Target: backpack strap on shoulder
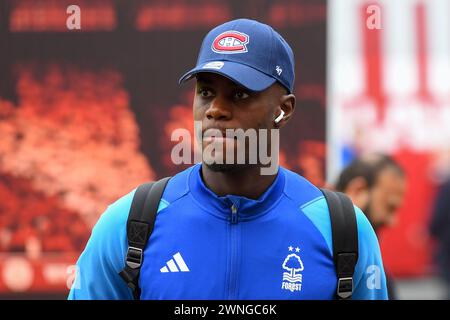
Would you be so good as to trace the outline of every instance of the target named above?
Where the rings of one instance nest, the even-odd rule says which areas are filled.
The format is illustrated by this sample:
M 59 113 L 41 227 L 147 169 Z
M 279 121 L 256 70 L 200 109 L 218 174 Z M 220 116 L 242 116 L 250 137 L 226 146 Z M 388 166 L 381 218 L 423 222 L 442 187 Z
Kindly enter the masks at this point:
M 136 300 L 140 299 L 139 277 L 144 255 L 143 252 L 153 230 L 159 204 L 166 185 L 170 177 L 166 177 L 156 182 L 151 182 L 140 185 L 135 192 L 128 216 L 127 225 L 127 236 L 128 246 L 125 263 L 125 267 L 119 274 L 122 278 L 133 291 L 133 295 Z
M 327 202 L 330 214 L 332 231 L 333 253 L 334 261 L 338 278 L 337 293 L 337 299 L 351 299 L 354 288 L 353 276 L 358 257 L 358 234 L 356 216 L 352 202 L 348 196 L 340 192 L 336 192 L 324 189 L 321 189 Z

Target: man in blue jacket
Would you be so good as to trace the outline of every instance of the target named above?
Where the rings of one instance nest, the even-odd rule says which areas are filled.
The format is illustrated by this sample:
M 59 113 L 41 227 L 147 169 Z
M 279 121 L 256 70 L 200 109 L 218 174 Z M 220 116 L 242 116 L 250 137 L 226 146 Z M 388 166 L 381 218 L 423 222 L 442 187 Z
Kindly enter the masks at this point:
M 262 173 L 267 164 L 250 162 L 247 155 L 244 163 L 210 160 L 229 157 L 226 149 L 216 148 L 211 154 L 203 156 L 203 161 L 172 177 L 169 181 L 161 199 L 153 231 L 145 249 L 139 280 L 142 299 L 335 299 L 338 278 L 334 267 L 330 217 L 326 201 L 321 191 L 301 176 L 276 164 L 274 172 Z M 295 108 L 294 83 L 294 58 L 292 50 L 283 38 L 269 26 L 252 20 L 240 19 L 222 24 L 209 32 L 204 39 L 196 66 L 179 80 L 183 82 L 195 77 L 197 81 L 193 109 L 195 121 L 201 121 L 203 134 L 210 129 L 217 129 L 223 135 L 201 139 L 201 144 L 204 150 L 214 144 L 231 145 L 236 141 L 227 135 L 227 129 L 256 129 L 271 130 L 281 128 L 291 117 Z M 118 274 L 124 268 L 127 249 L 126 225 L 135 189 L 108 207 L 95 226 L 88 244 L 78 260 L 78 273 L 68 299 L 133 299 L 133 294 Z M 355 206 L 356 214 L 359 254 L 353 279 L 354 285 L 353 299 L 387 299 L 385 277 L 377 238 L 365 215 Z M 271 149 L 271 142 L 264 145 Z

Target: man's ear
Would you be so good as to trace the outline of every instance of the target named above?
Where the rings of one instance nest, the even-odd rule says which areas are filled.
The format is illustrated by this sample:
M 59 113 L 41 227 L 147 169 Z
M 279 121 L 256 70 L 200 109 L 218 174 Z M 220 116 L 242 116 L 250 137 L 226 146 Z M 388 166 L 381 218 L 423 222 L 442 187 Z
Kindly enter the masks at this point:
M 362 177 L 356 177 L 349 182 L 345 191 L 345 192 L 352 200 L 354 204 L 360 208 L 365 208 L 369 200 L 369 187 L 366 180 Z
M 276 119 L 281 113 L 281 109 L 284 113 L 283 117 L 281 120 L 274 124 L 277 128 L 284 126 L 290 119 L 292 117 L 295 107 L 296 100 L 295 95 L 291 94 L 285 94 L 280 97 L 280 103 L 278 108 L 276 108 L 276 112 L 275 117 Z

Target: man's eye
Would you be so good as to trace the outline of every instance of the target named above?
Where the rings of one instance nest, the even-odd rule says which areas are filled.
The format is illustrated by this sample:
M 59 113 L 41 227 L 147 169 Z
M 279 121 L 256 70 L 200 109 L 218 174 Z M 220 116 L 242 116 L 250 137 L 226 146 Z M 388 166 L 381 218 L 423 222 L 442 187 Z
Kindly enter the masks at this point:
M 212 94 L 211 90 L 205 89 L 200 89 L 198 92 L 198 93 L 201 97 L 206 98 L 212 96 Z
M 248 98 L 249 96 L 249 94 L 243 91 L 239 91 L 235 93 L 234 96 L 235 98 L 239 100 Z

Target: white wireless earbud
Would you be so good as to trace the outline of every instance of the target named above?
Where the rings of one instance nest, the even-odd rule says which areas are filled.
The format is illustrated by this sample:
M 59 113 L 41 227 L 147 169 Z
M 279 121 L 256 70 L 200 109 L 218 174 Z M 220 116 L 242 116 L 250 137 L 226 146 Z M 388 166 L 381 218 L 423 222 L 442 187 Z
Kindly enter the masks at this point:
M 279 116 L 273 121 L 277 124 L 283 119 L 285 113 L 282 109 L 281 112 Z

